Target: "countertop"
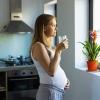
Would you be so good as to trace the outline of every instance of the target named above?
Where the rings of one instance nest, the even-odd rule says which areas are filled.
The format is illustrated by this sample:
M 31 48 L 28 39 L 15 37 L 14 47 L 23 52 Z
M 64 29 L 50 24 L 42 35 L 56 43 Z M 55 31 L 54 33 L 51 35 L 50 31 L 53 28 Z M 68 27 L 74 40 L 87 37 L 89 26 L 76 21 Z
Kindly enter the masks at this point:
M 17 70 L 23 70 L 32 69 L 32 70 L 36 69 L 34 64 L 30 65 L 26 65 L 16 66 L 0 66 L 0 72 L 6 71 Z

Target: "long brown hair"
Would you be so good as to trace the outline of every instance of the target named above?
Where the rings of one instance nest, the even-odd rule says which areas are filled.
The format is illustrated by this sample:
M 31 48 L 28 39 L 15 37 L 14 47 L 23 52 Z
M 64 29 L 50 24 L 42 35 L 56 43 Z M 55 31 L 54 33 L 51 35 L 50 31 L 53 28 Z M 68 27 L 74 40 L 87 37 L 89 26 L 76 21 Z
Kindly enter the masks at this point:
M 41 14 L 41 15 L 37 17 L 35 24 L 35 32 L 32 42 L 32 44 L 36 42 L 40 42 L 47 46 L 51 44 L 47 42 L 45 42 L 46 38 L 46 34 L 44 34 L 44 27 L 47 26 L 50 21 L 54 18 L 56 18 L 54 16 L 47 14 Z

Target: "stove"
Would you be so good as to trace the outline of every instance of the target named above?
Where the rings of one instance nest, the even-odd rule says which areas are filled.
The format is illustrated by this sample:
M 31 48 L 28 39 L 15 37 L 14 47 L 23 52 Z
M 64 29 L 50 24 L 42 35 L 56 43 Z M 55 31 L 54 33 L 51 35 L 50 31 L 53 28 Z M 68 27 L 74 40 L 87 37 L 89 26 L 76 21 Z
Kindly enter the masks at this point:
M 36 67 L 32 68 L 34 69 L 27 69 L 15 70 L 11 70 L 7 72 L 8 90 L 8 100 L 36 100 L 36 94 L 40 83 L 39 82 L 39 76 L 37 72 Z M 21 57 L 17 57 L 16 60 L 14 58 L 15 62 L 12 64 L 16 64 L 16 66 L 24 65 L 25 66 L 32 64 L 34 62 L 31 62 L 31 58 L 30 57 L 26 57 L 20 56 Z
M 36 95 L 39 85 L 39 76 L 34 73 L 35 70 L 15 70 L 13 71 L 9 71 L 7 74 L 8 88 L 8 100 L 36 100 Z
M 8 90 L 8 100 L 36 100 L 36 94 L 40 83 L 39 82 L 39 76 L 35 67 L 34 66 L 33 70 L 31 69 L 27 69 L 15 70 L 11 70 L 7 72 L 7 76 Z M 26 57 L 21 55 L 17 57 L 9 56 L 6 58 L 2 58 L 0 59 L 0 63 L 5 64 L 7 67 L 12 66 L 24 66 L 33 65 L 34 63 L 31 58 L 32 57 Z
M 10 55 L 11 56 L 9 56 L 6 58 L 0 58 L 0 64 L 4 64 L 6 66 L 16 66 L 25 65 L 29 65 L 34 64 L 34 63 L 31 58 L 32 57 L 26 57 L 21 55 L 17 57 L 16 58 Z

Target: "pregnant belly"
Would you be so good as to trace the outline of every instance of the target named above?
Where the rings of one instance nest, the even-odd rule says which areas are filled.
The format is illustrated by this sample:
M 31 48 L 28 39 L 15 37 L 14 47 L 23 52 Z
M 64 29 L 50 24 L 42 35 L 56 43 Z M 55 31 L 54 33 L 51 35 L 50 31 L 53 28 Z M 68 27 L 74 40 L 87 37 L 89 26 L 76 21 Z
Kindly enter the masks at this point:
M 64 73 L 63 69 L 59 68 L 59 71 L 58 69 L 53 78 L 53 85 L 55 85 L 60 88 L 63 89 L 64 89 L 64 88 L 67 83 L 67 78 L 65 72 Z

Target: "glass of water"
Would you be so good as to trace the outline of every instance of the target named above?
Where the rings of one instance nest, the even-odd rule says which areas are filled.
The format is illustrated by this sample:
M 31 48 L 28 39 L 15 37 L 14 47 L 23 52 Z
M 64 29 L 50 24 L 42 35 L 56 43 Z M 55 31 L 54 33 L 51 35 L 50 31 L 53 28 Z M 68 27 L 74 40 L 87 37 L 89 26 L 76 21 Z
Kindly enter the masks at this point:
M 64 42 L 63 43 L 65 47 L 66 50 L 68 47 L 68 40 L 67 35 L 61 35 L 63 36 L 58 36 L 58 43 Z
M 64 41 L 65 40 L 67 40 L 67 35 L 62 35 L 64 36 L 58 36 L 58 43 L 60 43 Z

